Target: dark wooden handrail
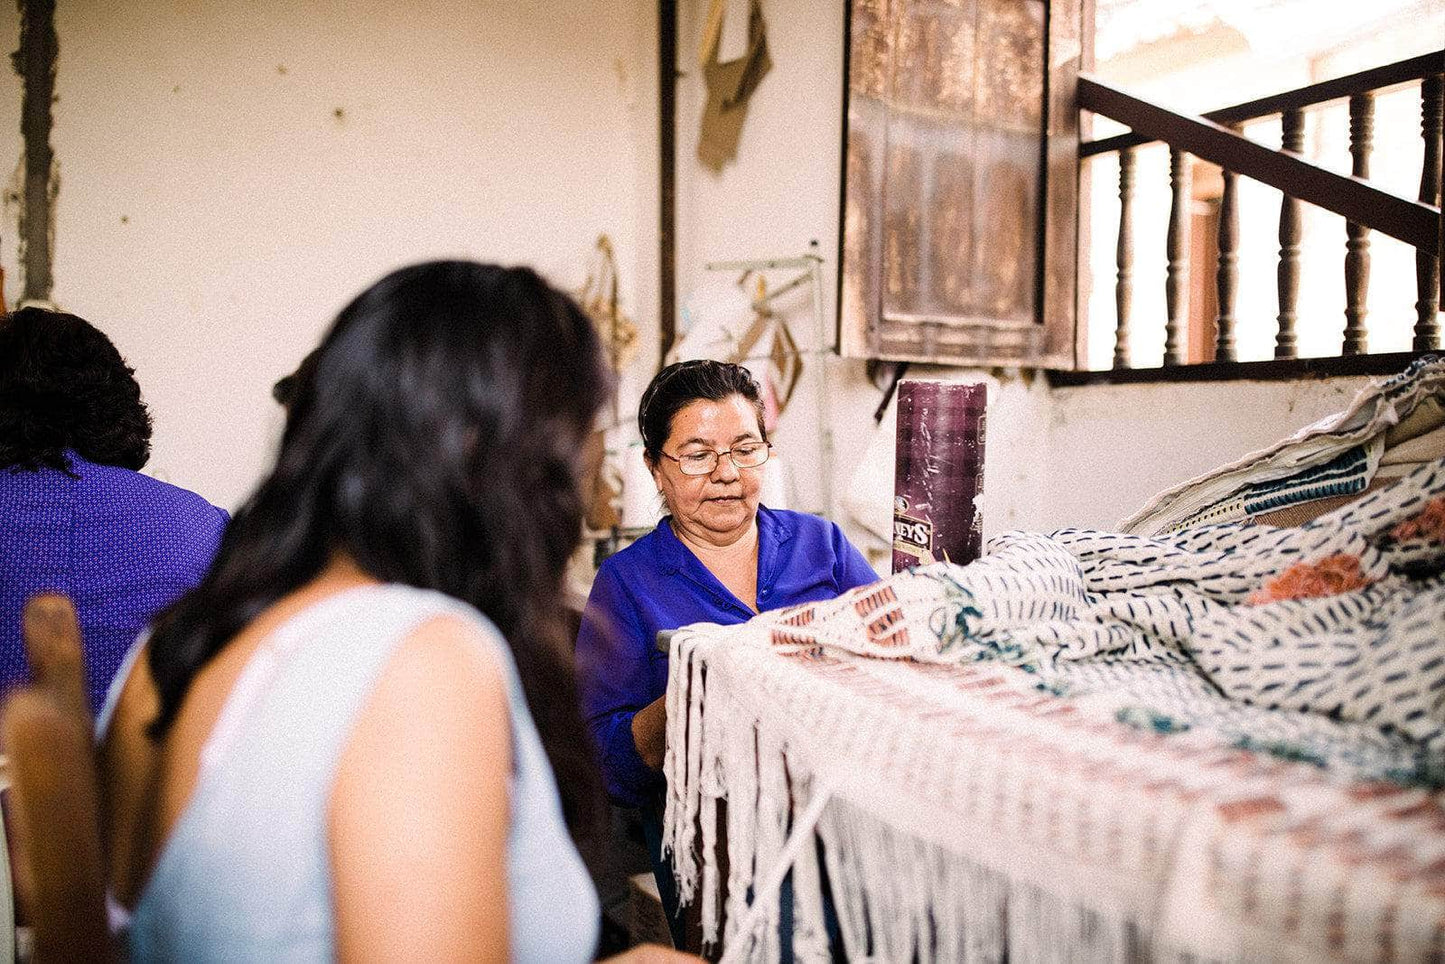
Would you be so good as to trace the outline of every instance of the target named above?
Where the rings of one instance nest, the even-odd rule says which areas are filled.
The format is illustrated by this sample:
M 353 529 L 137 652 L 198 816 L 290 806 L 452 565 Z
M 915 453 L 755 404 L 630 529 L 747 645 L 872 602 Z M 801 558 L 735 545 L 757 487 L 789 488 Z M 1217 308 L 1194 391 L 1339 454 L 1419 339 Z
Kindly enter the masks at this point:
M 1445 49 L 1386 65 L 1205 113 L 1203 118 L 1226 126 L 1316 105 L 1367 91 L 1379 91 L 1445 72 Z M 1157 140 L 1138 131 L 1134 131 L 1079 144 L 1080 158 L 1136 147 Z
M 1435 250 L 1439 238 L 1441 209 L 1388 192 L 1359 178 L 1338 174 L 1294 155 L 1271 149 L 1204 117 L 1177 113 L 1089 77 L 1078 77 L 1078 106 L 1125 124 L 1150 140 L 1159 140 L 1231 172 L 1259 182 L 1402 241 L 1418 249 Z

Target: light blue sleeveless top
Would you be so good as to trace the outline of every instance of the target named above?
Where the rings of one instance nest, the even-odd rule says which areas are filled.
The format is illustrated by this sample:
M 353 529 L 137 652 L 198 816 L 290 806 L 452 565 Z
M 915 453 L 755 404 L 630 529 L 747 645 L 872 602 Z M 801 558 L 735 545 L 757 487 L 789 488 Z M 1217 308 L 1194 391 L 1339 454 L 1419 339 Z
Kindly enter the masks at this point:
M 507 889 L 512 960 L 531 962 L 590 962 L 598 935 L 599 905 L 593 886 L 565 828 L 555 781 L 524 699 L 509 648 L 494 626 L 474 609 L 438 593 L 395 585 L 354 589 L 326 599 L 290 619 L 257 652 L 276 652 L 257 673 L 255 656 L 236 685 L 203 754 L 202 771 L 192 797 L 165 845 L 128 926 L 128 947 L 133 961 L 321 961 L 335 958 L 327 821 L 328 801 L 338 762 L 357 716 L 393 652 L 416 626 L 438 615 L 454 614 L 479 627 L 507 678 L 513 750 Z M 100 722 L 103 729 L 130 666 L 119 674 Z M 393 898 L 405 905 L 404 891 Z

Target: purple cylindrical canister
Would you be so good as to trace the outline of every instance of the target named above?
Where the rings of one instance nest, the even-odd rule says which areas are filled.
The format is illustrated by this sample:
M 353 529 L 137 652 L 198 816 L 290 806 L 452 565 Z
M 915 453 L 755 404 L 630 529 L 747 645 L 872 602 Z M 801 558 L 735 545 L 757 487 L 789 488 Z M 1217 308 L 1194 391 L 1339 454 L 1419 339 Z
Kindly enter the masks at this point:
M 893 572 L 945 559 L 963 566 L 979 557 L 982 547 L 982 505 L 985 438 L 986 385 L 903 380 L 898 387 L 894 517 Z

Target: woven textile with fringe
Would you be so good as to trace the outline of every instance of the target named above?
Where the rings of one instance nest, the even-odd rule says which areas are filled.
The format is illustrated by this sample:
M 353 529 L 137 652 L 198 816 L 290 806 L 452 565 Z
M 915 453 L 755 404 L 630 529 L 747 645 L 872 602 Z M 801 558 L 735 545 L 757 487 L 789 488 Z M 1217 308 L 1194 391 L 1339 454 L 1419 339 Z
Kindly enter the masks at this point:
M 1445 460 L 1295 530 L 1225 523 L 1152 538 L 1078 530 L 1001 536 L 974 565 L 919 568 L 825 602 L 767 614 L 739 627 L 692 626 L 675 636 L 669 673 L 666 837 L 685 900 L 699 901 L 705 937 L 739 959 L 779 959 L 778 908 L 767 901 L 785 851 L 793 863 L 793 945 L 799 961 L 827 959 L 821 883 L 826 875 L 849 960 L 908 961 L 1441 959 L 1445 952 Z M 814 822 L 817 846 L 788 839 Z

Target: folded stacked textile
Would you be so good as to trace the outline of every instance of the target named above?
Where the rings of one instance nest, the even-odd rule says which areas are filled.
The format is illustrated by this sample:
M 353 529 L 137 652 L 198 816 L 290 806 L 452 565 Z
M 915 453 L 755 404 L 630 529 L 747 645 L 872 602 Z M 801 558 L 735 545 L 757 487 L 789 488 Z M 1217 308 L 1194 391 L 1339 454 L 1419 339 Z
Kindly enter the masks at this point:
M 1119 526 L 1123 532 L 1148 535 L 1201 525 L 1249 520 L 1278 522 L 1267 514 L 1318 500 L 1346 498 L 1366 491 L 1377 474 L 1390 479 L 1445 454 L 1445 361 L 1431 354 L 1416 360 L 1403 373 L 1363 388 L 1345 410 L 1306 427 L 1281 442 L 1163 492 Z M 1381 472 L 1381 464 L 1395 467 Z
M 777 914 L 760 901 L 747 926 L 749 894 L 766 896 L 763 878 L 794 848 L 794 947 L 804 960 L 826 952 L 819 891 L 826 870 L 849 958 L 878 960 L 1312 959 L 1327 955 L 1429 961 L 1445 953 L 1445 520 L 1445 458 L 1420 465 L 1391 485 L 1292 530 L 1230 522 L 1150 537 L 1078 530 L 1001 536 L 974 565 L 917 568 L 831 601 L 766 614 L 740 627 L 691 627 L 675 636 L 670 670 L 667 837 L 685 897 L 700 900 L 706 934 L 764 961 L 778 958 Z M 810 812 L 822 849 L 786 843 Z M 726 799 L 726 826 L 717 821 L 716 801 Z

